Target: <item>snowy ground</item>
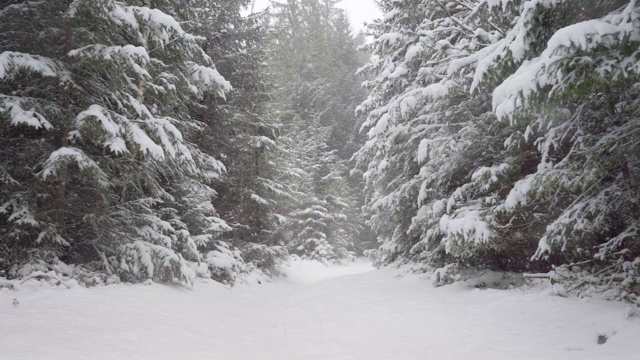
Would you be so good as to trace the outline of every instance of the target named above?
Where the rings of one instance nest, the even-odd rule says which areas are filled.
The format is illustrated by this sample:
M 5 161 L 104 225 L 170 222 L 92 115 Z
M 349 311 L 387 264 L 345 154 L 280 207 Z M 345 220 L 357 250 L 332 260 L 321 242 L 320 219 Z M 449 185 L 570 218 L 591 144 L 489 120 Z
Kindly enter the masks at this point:
M 0 289 L 0 359 L 154 359 L 215 359 L 342 360 L 363 359 L 398 360 L 422 359 L 440 360 L 597 359 L 640 360 L 640 317 L 625 318 L 625 304 L 559 298 L 539 291 L 467 289 L 457 285 L 435 288 L 418 275 L 399 276 L 394 270 L 373 271 L 368 263 L 360 262 L 347 266 L 326 267 L 318 263 L 298 262 L 287 268 L 291 278 L 272 284 L 238 286 L 232 289 L 213 282 L 196 284 L 194 290 L 156 285 L 118 285 L 88 289 L 23 285 L 14 290 Z M 597 345 L 598 335 L 607 335 L 608 342 Z M 14 298 L 20 302 L 17 307 L 12 304 Z

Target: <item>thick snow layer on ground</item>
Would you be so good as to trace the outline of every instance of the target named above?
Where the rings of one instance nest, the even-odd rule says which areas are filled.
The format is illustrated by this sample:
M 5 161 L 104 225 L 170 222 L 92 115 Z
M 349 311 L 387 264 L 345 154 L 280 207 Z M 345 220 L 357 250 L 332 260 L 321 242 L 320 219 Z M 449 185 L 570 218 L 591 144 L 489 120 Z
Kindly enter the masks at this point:
M 640 355 L 640 318 L 625 316 L 626 304 L 589 300 L 568 299 L 552 296 L 539 290 L 477 290 L 457 285 L 434 288 L 421 275 L 402 275 L 396 270 L 373 271 L 368 263 L 357 262 L 347 266 L 327 266 L 312 262 L 296 262 L 285 269 L 290 279 L 267 284 L 248 284 L 231 288 L 212 282 L 196 284 L 194 289 L 157 285 L 117 285 L 95 288 L 34 286 L 29 281 L 13 290 L 0 289 L 0 359 L 83 359 L 209 359 L 232 360 L 238 359 L 347 360 L 361 359 L 500 360 L 537 359 L 544 360 L 595 359 L 638 360 Z M 599 335 L 608 336 L 606 343 L 597 345 Z
M 338 277 L 369 272 L 376 269 L 365 259 L 344 265 L 336 265 L 328 266 L 318 261 L 311 261 L 295 260 L 290 262 L 287 266 L 282 269 L 287 278 L 288 282 L 303 284 L 313 284 L 325 280 Z

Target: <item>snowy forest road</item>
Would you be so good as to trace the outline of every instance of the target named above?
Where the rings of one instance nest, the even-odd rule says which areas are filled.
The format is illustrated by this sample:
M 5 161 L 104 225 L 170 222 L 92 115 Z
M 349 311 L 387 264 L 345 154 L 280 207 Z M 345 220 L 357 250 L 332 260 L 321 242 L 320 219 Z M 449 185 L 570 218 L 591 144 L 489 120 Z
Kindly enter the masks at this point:
M 270 284 L 238 286 L 232 289 L 216 283 L 198 283 L 193 290 L 157 285 L 117 285 L 87 289 L 78 286 L 71 289 L 24 285 L 13 291 L 0 288 L 0 359 L 184 359 L 257 360 L 265 359 L 318 360 L 401 360 L 424 359 L 440 360 L 597 359 L 637 360 L 640 353 L 640 318 L 625 318 L 625 304 L 560 298 L 540 291 L 468 289 L 458 285 L 434 288 L 421 275 L 401 275 L 397 270 L 373 270 L 368 263 L 358 262 L 345 266 L 326 267 L 318 263 L 298 262 L 287 268 L 289 279 Z M 609 338 L 605 344 L 596 344 L 600 334 Z M 14 298 L 20 302 L 18 306 L 11 305 Z

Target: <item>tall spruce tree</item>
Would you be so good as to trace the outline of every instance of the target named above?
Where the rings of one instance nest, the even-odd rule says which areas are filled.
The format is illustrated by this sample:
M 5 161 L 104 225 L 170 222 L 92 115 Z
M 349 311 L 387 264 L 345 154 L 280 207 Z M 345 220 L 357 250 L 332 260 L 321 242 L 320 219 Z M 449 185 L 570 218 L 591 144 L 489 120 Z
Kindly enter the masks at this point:
M 585 275 L 596 274 L 600 280 L 591 282 L 592 287 L 606 289 L 618 282 L 629 300 L 637 300 L 640 257 L 638 225 L 640 210 L 638 206 L 638 148 L 639 144 L 637 95 L 640 30 L 640 7 L 636 1 L 585 2 L 567 1 L 507 1 L 500 7 L 491 7 L 495 13 L 511 7 L 520 15 L 491 50 L 479 56 L 474 85 L 480 86 L 491 81 L 490 73 L 507 74 L 493 91 L 493 108 L 501 121 L 526 127 L 523 138 L 537 147 L 541 157 L 534 171 L 516 183 L 504 203 L 505 213 L 513 213 L 535 204 L 546 210 L 541 219 L 543 228 L 535 258 L 549 259 L 559 264 L 564 263 L 575 273 L 564 273 L 559 279 L 579 279 L 572 289 L 585 288 Z
M 28 260 L 37 264 L 59 260 L 80 264 L 93 263 L 97 269 L 132 280 L 153 279 L 166 282 L 192 283 L 194 274 L 184 258 L 197 259 L 197 242 L 175 215 L 180 212 L 173 190 L 180 188 L 192 194 L 193 188 L 188 179 L 196 179 L 220 172 L 222 166 L 217 160 L 199 151 L 183 137 L 182 130 L 198 128 L 185 110 L 191 101 L 211 89 L 221 97 L 231 88 L 198 44 L 198 39 L 180 26 L 180 16 L 187 16 L 191 4 L 156 1 L 129 2 L 76 0 L 72 1 L 5 3 L 0 12 L 0 38 L 4 51 L 0 54 L 1 124 L 3 143 L 1 168 L 3 181 L 0 206 L 2 256 L 15 273 Z M 212 208 L 207 208 L 209 231 L 218 231 L 224 226 Z
M 381 264 L 396 261 L 421 261 L 433 268 L 445 266 L 481 266 L 499 269 L 524 268 L 524 264 L 511 254 L 517 241 L 502 237 L 500 220 L 496 213 L 497 201 L 511 177 L 521 169 L 512 165 L 519 161 L 501 147 L 511 131 L 496 121 L 490 107 L 490 93 L 470 94 L 470 64 L 461 60 L 488 45 L 500 34 L 487 20 L 478 1 L 443 3 L 437 1 L 387 2 L 387 16 L 372 27 L 377 38 L 368 46 L 374 55 L 373 61 L 360 71 L 376 73 L 374 79 L 365 84 L 372 90 L 370 96 L 358 109 L 367 116 L 364 125 L 369 139 L 358 155 L 367 182 L 368 206 L 372 225 L 382 244 L 377 254 Z M 536 245 L 529 238 L 528 251 L 532 252 Z
M 286 252 L 279 248 L 278 228 L 282 218 L 279 199 L 287 195 L 284 187 L 278 180 L 284 170 L 278 160 L 281 150 L 277 140 L 278 129 L 270 104 L 272 83 L 265 64 L 268 29 L 266 14 L 254 14 L 248 17 L 242 16 L 241 11 L 250 2 L 234 0 L 220 1 L 207 0 L 202 2 L 193 32 L 204 37 L 203 49 L 215 62 L 218 70 L 234 87 L 222 100 L 214 91 L 210 92 L 190 110 L 193 117 L 204 124 L 204 131 L 197 133 L 195 140 L 201 150 L 221 160 L 226 173 L 211 183 L 217 195 L 214 200 L 215 208 L 231 228 L 219 237 L 216 246 L 210 248 L 214 261 L 225 247 L 237 252 L 234 256 L 243 266 L 258 267 L 265 271 L 272 271 L 275 264 Z M 218 268 L 228 262 L 210 262 L 209 267 L 222 278 L 232 277 L 235 270 Z
M 368 85 L 372 93 L 361 106 L 369 139 L 358 155 L 366 179 L 370 220 L 382 243 L 377 253 L 379 262 L 419 261 L 433 268 L 479 267 L 500 270 L 549 270 L 552 264 L 579 271 L 561 276 L 580 279 L 574 290 L 587 283 L 582 280 L 587 273 L 600 275 L 604 289 L 621 280 L 623 294 L 632 299 L 636 296 L 638 254 L 637 219 L 637 159 L 631 155 L 637 153 L 637 107 L 633 99 L 637 87 L 638 7 L 635 1 L 590 2 L 531 0 L 495 2 L 486 0 L 443 2 L 427 0 L 381 2 L 387 14 L 370 28 L 376 38 L 369 47 L 375 55 L 363 71 L 373 71 L 377 76 Z M 453 278 L 437 276 L 439 282 Z

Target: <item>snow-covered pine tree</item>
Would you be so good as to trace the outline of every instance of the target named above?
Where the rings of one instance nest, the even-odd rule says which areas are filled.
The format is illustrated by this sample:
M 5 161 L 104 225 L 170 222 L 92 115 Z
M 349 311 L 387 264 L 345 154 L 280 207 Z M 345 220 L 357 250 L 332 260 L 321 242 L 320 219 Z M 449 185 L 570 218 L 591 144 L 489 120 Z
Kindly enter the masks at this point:
M 374 253 L 380 265 L 396 261 L 418 261 L 433 269 L 443 267 L 448 270 L 460 271 L 468 267 L 501 270 L 524 270 L 529 266 L 528 257 L 535 249 L 537 241 L 536 230 L 526 227 L 529 219 L 525 217 L 506 218 L 501 211 L 500 203 L 520 174 L 530 174 L 532 162 L 536 157 L 533 146 L 504 146 L 519 130 L 497 121 L 490 106 L 491 93 L 486 91 L 471 92 L 477 57 L 502 37 L 504 24 L 510 17 L 510 13 L 493 14 L 483 1 L 444 2 L 425 0 L 382 3 L 387 14 L 370 28 L 376 39 L 366 47 L 373 53 L 372 62 L 360 71 L 375 73 L 374 79 L 364 84 L 371 90 L 370 96 L 358 109 L 366 118 L 363 127 L 370 138 L 357 155 L 367 183 L 369 221 L 379 237 L 380 249 Z
M 202 1 L 203 8 L 199 10 L 194 33 L 206 37 L 203 48 L 216 64 L 218 70 L 233 85 L 233 90 L 227 93 L 226 99 L 222 99 L 212 91 L 190 110 L 192 115 L 204 125 L 204 131 L 198 134 L 195 140 L 202 151 L 219 158 L 226 169 L 225 176 L 216 179 L 212 184 L 217 194 L 214 203 L 221 216 L 230 226 L 232 230 L 223 234 L 211 248 L 210 267 L 219 277 L 231 279 L 235 270 L 222 268 L 227 264 L 240 262 L 235 266 L 256 268 L 272 273 L 276 264 L 285 253 L 284 248 L 279 247 L 280 241 L 277 230 L 282 220 L 280 198 L 287 195 L 284 186 L 279 179 L 285 170 L 278 160 L 281 152 L 280 145 L 277 141 L 278 127 L 269 104 L 272 84 L 265 62 L 268 31 L 267 16 L 261 13 L 243 17 L 240 11 L 250 3 L 244 0 Z M 220 246 L 231 248 L 237 261 L 215 261 L 220 255 Z
M 535 204 L 542 218 L 543 231 L 535 257 L 552 260 L 557 264 L 566 263 L 574 272 L 563 276 L 580 279 L 574 290 L 585 286 L 584 275 L 599 274 L 600 282 L 595 284 L 606 289 L 617 282 L 622 285 L 622 295 L 637 301 L 637 283 L 640 270 L 639 225 L 640 144 L 638 108 L 640 27 L 640 7 L 636 1 L 530 1 L 487 2 L 497 13 L 512 8 L 519 14 L 501 40 L 479 57 L 473 86 L 478 87 L 495 79 L 492 74 L 501 74 L 501 80 L 493 92 L 493 108 L 502 121 L 526 127 L 523 140 L 536 145 L 541 156 L 534 172 L 520 180 L 511 190 L 503 206 L 506 213 L 516 213 Z
M 446 3 L 426 0 L 381 2 L 387 14 L 371 28 L 377 38 L 371 45 L 374 60 L 364 70 L 373 70 L 378 76 L 367 84 L 373 92 L 359 109 L 367 115 L 368 142 L 358 155 L 365 168 L 372 224 L 383 242 L 378 254 L 381 262 L 417 260 L 435 266 L 471 265 L 494 269 L 522 269 L 564 264 L 581 273 L 570 275 L 581 279 L 586 274 L 606 275 L 600 284 L 605 288 L 619 280 L 628 298 L 635 297 L 638 266 L 637 213 L 637 158 L 637 113 L 638 6 L 635 1 L 589 2 L 532 0 L 528 1 L 458 1 Z M 534 259 L 529 259 L 539 241 Z
M 197 127 L 183 110 L 190 100 L 212 87 L 222 96 L 230 87 L 198 45 L 198 39 L 185 31 L 175 17 L 182 11 L 170 3 L 130 2 L 76 0 L 48 2 L 23 2 L 5 5 L 0 12 L 2 31 L 0 35 L 4 51 L 0 55 L 0 78 L 3 143 L 9 144 L 2 152 L 3 180 L 11 186 L 2 187 L 1 211 L 2 231 L 0 238 L 15 275 L 19 275 L 20 265 L 30 261 L 44 266 L 58 260 L 79 264 L 91 263 L 105 272 L 117 274 L 128 280 L 152 279 L 165 282 L 191 283 L 194 277 L 181 252 L 186 256 L 196 250 L 179 225 L 162 219 L 170 209 L 161 205 L 174 199 L 164 188 L 163 180 L 182 174 L 189 176 L 220 170 L 219 162 L 196 151 L 184 140 L 179 128 Z
M 368 117 L 362 127 L 368 131 L 368 141 L 358 155 L 365 172 L 372 225 L 382 243 L 378 256 L 381 264 L 401 259 L 420 259 L 434 266 L 441 266 L 464 254 L 468 256 L 472 245 L 487 242 L 491 233 L 476 199 L 460 192 L 467 190 L 469 177 L 481 159 L 466 153 L 481 133 L 487 133 L 482 118 L 489 109 L 483 105 L 482 98 L 472 102 L 465 94 L 465 78 L 455 79 L 447 73 L 449 61 L 468 52 L 473 35 L 468 33 L 470 9 L 431 1 L 385 2 L 387 15 L 374 26 L 376 38 L 368 47 L 373 54 L 372 62 L 361 70 L 375 73 L 375 79 L 364 84 L 372 90 L 369 97 L 357 110 Z M 459 226 L 464 221 L 467 227 Z
M 359 224 L 351 219 L 358 219 L 353 200 L 349 197 L 352 192 L 344 178 L 345 170 L 335 152 L 328 149 L 326 142 L 330 135 L 329 128 L 322 132 L 317 128 L 291 137 L 297 141 L 303 138 L 304 148 L 296 144 L 291 147 L 291 169 L 290 186 L 292 190 L 292 199 L 288 204 L 291 210 L 282 230 L 283 236 L 290 239 L 288 245 L 290 253 L 303 257 L 325 261 L 351 258 L 354 248 L 354 240 L 360 230 Z
M 288 204 L 290 211 L 289 220 L 283 227 L 284 238 L 289 238 L 289 248 L 296 254 L 319 259 L 334 259 L 347 257 L 353 248 L 353 243 L 362 227 L 360 218 L 354 210 L 354 188 L 347 186 L 348 173 L 345 165 L 353 150 L 354 129 L 356 121 L 352 110 L 360 94 L 354 74 L 359 62 L 354 39 L 349 34 L 349 25 L 343 12 L 335 7 L 336 1 L 292 0 L 275 5 L 273 20 L 275 33 L 271 52 L 270 63 L 278 89 L 275 98 L 281 107 L 282 132 L 289 150 L 291 167 L 290 188 L 295 189 L 293 201 Z
M 405 79 L 404 74 L 409 79 L 418 72 L 409 73 L 406 68 L 396 66 L 395 62 L 404 60 L 404 50 L 413 42 L 418 40 L 414 33 L 421 20 L 424 10 L 420 5 L 420 1 L 394 2 L 388 1 L 379 3 L 386 14 L 383 19 L 375 21 L 370 27 L 375 38 L 373 42 L 365 47 L 372 53 L 371 62 L 359 71 L 376 74 L 373 80 L 365 82 L 365 86 L 372 92 L 357 111 L 367 115 L 361 129 L 378 128 L 368 132 L 368 140 L 362 149 L 357 154 L 359 165 L 363 169 L 367 195 L 367 212 L 370 217 L 369 223 L 377 236 L 381 246 L 377 254 L 378 261 L 385 263 L 394 261 L 418 239 L 409 239 L 406 231 L 414 214 L 417 210 L 417 189 L 410 193 L 405 185 L 418 171 L 417 166 L 412 170 L 405 167 L 405 161 L 395 161 L 396 156 L 392 152 L 404 153 L 402 139 L 387 138 L 386 131 L 389 125 L 389 115 L 384 116 L 389 102 L 403 92 L 411 81 Z M 405 201 L 401 201 L 395 194 L 401 194 Z

